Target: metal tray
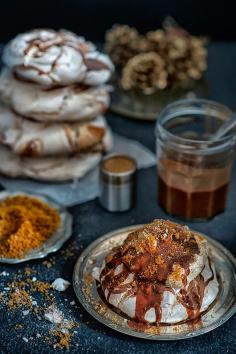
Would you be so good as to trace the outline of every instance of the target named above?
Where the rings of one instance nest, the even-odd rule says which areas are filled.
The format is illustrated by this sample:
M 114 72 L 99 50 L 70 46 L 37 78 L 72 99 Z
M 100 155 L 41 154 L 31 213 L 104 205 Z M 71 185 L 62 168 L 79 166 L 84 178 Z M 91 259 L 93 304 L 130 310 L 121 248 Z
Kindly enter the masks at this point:
M 150 326 L 146 331 L 140 331 L 129 327 L 126 318 L 116 312 L 103 301 L 98 292 L 96 282 L 92 276 L 92 271 L 95 266 L 100 266 L 107 253 L 114 247 L 122 243 L 129 233 L 143 225 L 136 225 L 116 230 L 101 237 L 91 244 L 81 255 L 78 259 L 74 269 L 73 282 L 75 292 L 79 300 L 86 310 L 95 318 L 102 323 L 115 330 L 128 335 L 141 338 L 153 340 L 176 340 L 194 337 L 208 332 L 218 327 L 228 320 L 236 311 L 236 261 L 232 254 L 218 242 L 204 235 L 203 236 L 208 240 L 220 284 L 220 290 L 217 298 L 209 310 L 201 316 L 200 320 L 194 323 L 188 322 L 172 325 Z
M 68 213 L 66 209 L 46 196 L 35 195 L 30 193 L 30 194 L 25 193 L 21 192 L 16 192 L 2 191 L 0 194 L 0 201 L 8 197 L 19 195 L 25 195 L 29 196 L 34 197 L 45 202 L 52 207 L 54 207 L 59 213 L 61 220 L 61 224 L 57 231 L 40 247 L 36 249 L 32 250 L 27 253 L 21 258 L 0 258 L 0 263 L 15 264 L 20 263 L 31 260 L 37 259 L 44 258 L 50 253 L 58 251 L 62 246 L 70 237 L 72 233 L 72 216 Z

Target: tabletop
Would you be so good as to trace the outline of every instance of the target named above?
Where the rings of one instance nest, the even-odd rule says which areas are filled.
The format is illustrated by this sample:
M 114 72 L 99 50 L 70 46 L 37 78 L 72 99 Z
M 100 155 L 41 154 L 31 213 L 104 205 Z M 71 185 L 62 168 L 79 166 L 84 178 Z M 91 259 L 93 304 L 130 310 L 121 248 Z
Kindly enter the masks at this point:
M 158 206 L 156 198 L 156 168 L 150 168 L 138 172 L 138 190 L 136 206 L 128 212 L 122 213 L 109 213 L 101 208 L 96 200 L 69 209 L 74 218 L 73 235 L 60 251 L 44 260 L 33 261 L 25 264 L 14 266 L 0 265 L 0 296 L 0 322 L 0 353 L 52 353 L 63 350 L 58 347 L 55 341 L 57 335 L 53 331 L 53 324 L 45 320 L 40 311 L 48 300 L 47 294 L 42 295 L 35 292 L 36 308 L 28 310 L 21 307 L 10 306 L 9 302 L 3 300 L 4 295 L 9 289 L 9 283 L 14 286 L 13 280 L 30 278 L 33 284 L 34 280 L 51 283 L 58 277 L 71 281 L 74 265 L 82 250 L 98 237 L 114 229 L 129 225 L 144 223 L 156 218 L 165 218 L 169 217 Z M 236 353 L 236 315 L 223 325 L 212 332 L 196 338 L 170 342 L 156 342 L 138 339 L 126 336 L 105 327 L 90 316 L 81 306 L 77 300 L 71 285 L 64 293 L 53 292 L 54 301 L 66 319 L 74 321 L 75 325 L 71 332 L 70 346 L 67 352 L 74 353 L 174 353 Z M 209 67 L 206 76 L 209 87 L 209 98 L 219 101 L 227 105 L 232 109 L 236 109 L 235 89 L 236 83 L 236 42 L 214 43 L 209 46 Z M 236 166 L 235 166 L 229 194 L 228 203 L 226 212 L 207 222 L 194 222 L 188 223 L 191 227 L 205 233 L 225 245 L 236 256 Z M 107 116 L 109 123 L 115 132 L 139 141 L 155 152 L 154 122 L 134 121 L 108 112 Z

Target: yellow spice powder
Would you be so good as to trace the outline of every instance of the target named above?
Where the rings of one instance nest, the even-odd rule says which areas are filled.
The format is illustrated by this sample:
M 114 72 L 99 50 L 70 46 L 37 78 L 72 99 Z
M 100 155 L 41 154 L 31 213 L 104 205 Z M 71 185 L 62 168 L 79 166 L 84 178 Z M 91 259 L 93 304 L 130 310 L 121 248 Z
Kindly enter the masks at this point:
M 60 217 L 56 209 L 51 207 L 37 198 L 20 195 L 18 196 L 10 197 L 0 202 L 0 256 L 8 258 L 18 258 L 22 257 L 30 250 L 37 248 L 44 243 L 47 239 L 51 237 L 58 228 L 60 224 Z

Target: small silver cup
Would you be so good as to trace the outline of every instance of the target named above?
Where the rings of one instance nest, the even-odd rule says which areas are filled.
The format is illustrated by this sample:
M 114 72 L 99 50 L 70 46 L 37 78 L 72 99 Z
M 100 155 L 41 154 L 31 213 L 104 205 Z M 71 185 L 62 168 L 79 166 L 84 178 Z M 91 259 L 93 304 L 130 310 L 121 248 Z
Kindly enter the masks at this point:
M 137 165 L 135 160 L 131 157 L 127 155 L 119 154 L 108 154 L 102 161 L 100 167 L 100 194 L 99 199 L 102 206 L 106 209 L 111 212 L 119 212 L 126 211 L 130 209 L 135 205 L 136 197 L 136 189 L 137 169 Z

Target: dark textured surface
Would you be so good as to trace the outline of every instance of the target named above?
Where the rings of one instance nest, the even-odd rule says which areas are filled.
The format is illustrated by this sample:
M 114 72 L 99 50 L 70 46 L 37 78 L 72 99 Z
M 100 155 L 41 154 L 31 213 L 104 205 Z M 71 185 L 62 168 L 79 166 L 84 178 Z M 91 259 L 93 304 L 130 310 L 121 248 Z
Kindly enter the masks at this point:
M 236 353 L 236 315 L 225 324 L 211 333 L 196 338 L 174 342 L 165 342 L 161 343 L 135 339 L 112 331 L 96 321 L 85 312 L 75 298 L 72 286 L 65 293 L 56 295 L 59 308 L 63 311 L 66 318 L 72 318 L 80 323 L 77 334 L 73 337 L 69 353 L 170 353 Z M 156 199 L 156 173 L 155 168 L 139 171 L 138 196 L 137 205 L 133 210 L 122 214 L 111 214 L 101 209 L 96 200 L 70 209 L 74 216 L 74 232 L 72 237 L 63 248 L 67 248 L 72 242 L 83 249 L 98 237 L 107 232 L 123 226 L 146 222 L 158 217 L 167 217 L 157 204 Z M 44 320 L 38 320 L 34 314 L 22 316 L 22 309 L 8 312 L 6 306 L 0 302 L 0 353 L 51 353 L 55 352 L 51 344 L 42 337 L 36 338 L 37 332 L 45 336 L 53 326 Z M 232 108 L 236 109 L 235 89 L 236 83 L 236 43 L 227 44 L 220 43 L 210 46 L 209 64 L 210 68 L 207 74 L 211 98 L 227 104 Z M 194 228 L 207 234 L 221 242 L 236 255 L 236 170 L 235 168 L 231 185 L 227 211 L 208 222 L 189 224 Z M 36 272 L 35 276 L 40 280 L 52 282 L 56 277 L 62 277 L 71 281 L 74 264 L 81 251 L 79 250 L 66 261 L 61 251 L 57 252 L 55 256 L 56 264 L 48 270 L 40 260 L 17 266 L 6 266 L 0 265 L 0 273 L 6 269 L 10 276 L 0 276 L 0 293 L 8 282 L 22 274 L 26 266 L 33 268 Z M 138 122 L 108 114 L 110 124 L 116 132 L 138 140 L 154 151 L 154 123 Z M 23 329 L 15 329 L 16 323 L 23 323 Z M 27 344 L 23 341 L 22 337 L 31 338 Z M 76 306 L 69 305 L 72 300 L 76 300 Z

